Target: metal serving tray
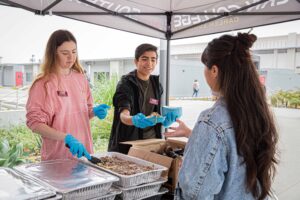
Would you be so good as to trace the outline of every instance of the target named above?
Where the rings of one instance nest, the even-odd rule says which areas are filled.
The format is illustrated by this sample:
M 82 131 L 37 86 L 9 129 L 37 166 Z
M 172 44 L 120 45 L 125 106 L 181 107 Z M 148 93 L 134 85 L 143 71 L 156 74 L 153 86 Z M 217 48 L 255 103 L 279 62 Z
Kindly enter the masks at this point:
M 62 200 L 62 195 L 58 194 L 56 196 L 44 199 L 42 200 Z
M 128 200 L 137 200 L 146 198 L 157 195 L 160 189 L 162 184 L 167 181 L 164 179 L 159 179 L 161 180 L 150 183 L 144 184 L 141 185 L 128 188 L 116 187 L 123 191 L 122 192 L 119 196 L 118 194 L 118 197 L 119 199 Z
M 121 190 L 114 187 L 111 187 L 109 191 L 110 192 L 105 195 L 100 197 L 99 197 L 91 199 L 89 200 L 114 200 L 116 196 L 117 195 L 121 193 L 122 192 Z
M 30 175 L 32 177 L 42 181 L 57 192 L 62 195 L 62 199 L 80 199 L 84 200 L 102 196 L 109 192 L 109 188 L 110 188 L 113 182 L 118 181 L 118 178 L 110 174 L 96 169 L 87 165 L 80 161 L 68 159 L 64 159 L 60 160 L 45 161 L 38 163 L 31 164 L 27 164 L 16 167 L 16 171 L 17 170 L 24 174 Z
M 119 177 L 119 181 L 115 182 L 114 185 L 120 186 L 125 188 L 126 187 L 130 187 L 138 185 L 145 183 L 148 183 L 159 180 L 162 172 L 167 169 L 166 167 L 150 162 L 134 157 L 119 153 L 115 152 L 108 152 L 104 153 L 98 153 L 93 155 L 98 158 L 108 156 L 110 157 L 115 156 L 121 159 L 133 162 L 140 165 L 146 166 L 150 166 L 154 167 L 154 170 L 144 172 L 135 174 L 133 175 L 123 175 L 110 170 L 97 165 L 91 163 L 85 160 L 89 165 L 95 166 L 95 167 L 108 172 L 118 177 Z
M 33 179 L 29 177 L 25 176 L 18 172 L 8 168 L 4 168 L 0 167 L 0 200 L 8 200 L 6 199 L 15 200 L 24 200 L 33 199 L 38 200 L 57 195 L 55 191 L 50 189 Z
M 157 193 L 149 195 L 150 196 L 146 196 L 142 198 L 138 199 L 139 200 L 161 200 L 163 194 L 167 193 L 169 190 L 167 188 L 161 187 Z

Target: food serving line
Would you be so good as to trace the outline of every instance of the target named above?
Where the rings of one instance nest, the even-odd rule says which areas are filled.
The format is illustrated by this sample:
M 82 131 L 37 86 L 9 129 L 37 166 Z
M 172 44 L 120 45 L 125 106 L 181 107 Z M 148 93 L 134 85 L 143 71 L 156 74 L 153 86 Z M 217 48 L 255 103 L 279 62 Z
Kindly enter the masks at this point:
M 8 168 L 0 168 L 0 200 L 14 199 L 19 200 L 31 199 L 40 200 L 40 199 L 55 200 L 61 199 L 66 200 L 73 199 L 88 200 L 111 200 L 116 199 L 133 200 L 137 200 L 150 198 L 154 199 L 169 191 L 161 186 L 166 180 L 161 178 L 161 173 L 168 168 L 138 158 L 114 152 L 106 152 L 108 153 L 97 154 L 93 155 L 97 158 L 100 158 L 101 162 L 97 164 L 93 164 L 85 159 L 68 159 L 48 161 L 44 161 L 37 163 L 20 165 L 12 169 Z

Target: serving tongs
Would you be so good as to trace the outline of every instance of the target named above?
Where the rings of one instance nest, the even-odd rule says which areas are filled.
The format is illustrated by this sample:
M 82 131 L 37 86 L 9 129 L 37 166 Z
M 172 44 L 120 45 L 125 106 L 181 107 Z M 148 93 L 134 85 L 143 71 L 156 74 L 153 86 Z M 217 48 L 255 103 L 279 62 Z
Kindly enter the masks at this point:
M 91 155 L 91 159 L 89 160 L 90 159 L 86 159 L 92 163 L 97 165 L 98 163 L 102 163 L 102 160 L 101 159 Z M 69 145 L 67 143 L 65 146 L 70 149 Z

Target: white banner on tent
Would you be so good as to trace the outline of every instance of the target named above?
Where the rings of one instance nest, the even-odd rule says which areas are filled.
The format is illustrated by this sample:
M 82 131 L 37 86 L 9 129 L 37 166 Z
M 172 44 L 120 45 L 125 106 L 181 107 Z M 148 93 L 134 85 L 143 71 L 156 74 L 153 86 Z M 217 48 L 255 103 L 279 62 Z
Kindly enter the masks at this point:
M 259 26 L 276 23 L 300 19 L 300 0 L 228 0 L 224 1 L 214 0 L 136 0 L 37 0 L 0 0 L 0 4 L 23 8 L 34 13 L 44 15 L 53 14 L 94 24 L 143 35 L 164 39 L 176 39 L 204 35 L 221 32 Z

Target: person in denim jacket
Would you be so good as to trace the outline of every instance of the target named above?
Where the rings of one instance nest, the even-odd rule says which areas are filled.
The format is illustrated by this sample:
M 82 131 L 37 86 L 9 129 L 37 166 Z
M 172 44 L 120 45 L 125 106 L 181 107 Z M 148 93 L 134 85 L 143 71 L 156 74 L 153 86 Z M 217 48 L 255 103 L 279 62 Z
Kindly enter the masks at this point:
M 237 200 L 268 199 L 272 194 L 271 189 L 272 179 L 275 173 L 275 166 L 278 162 L 276 156 L 276 147 L 278 136 L 272 115 L 268 107 L 265 94 L 259 80 L 258 74 L 251 58 L 249 49 L 257 39 L 255 35 L 246 33 L 238 33 L 237 36 L 224 35 L 211 41 L 203 52 L 201 60 L 206 66 L 204 72 L 206 80 L 214 94 L 218 94 L 218 98 L 213 107 L 201 113 L 192 131 L 181 120 L 177 120 L 180 126 L 170 128 L 174 131 L 165 132 L 165 137 L 174 136 L 185 136 L 189 138 L 184 154 L 184 159 L 179 174 L 177 188 L 175 192 L 175 199 L 196 200 Z

